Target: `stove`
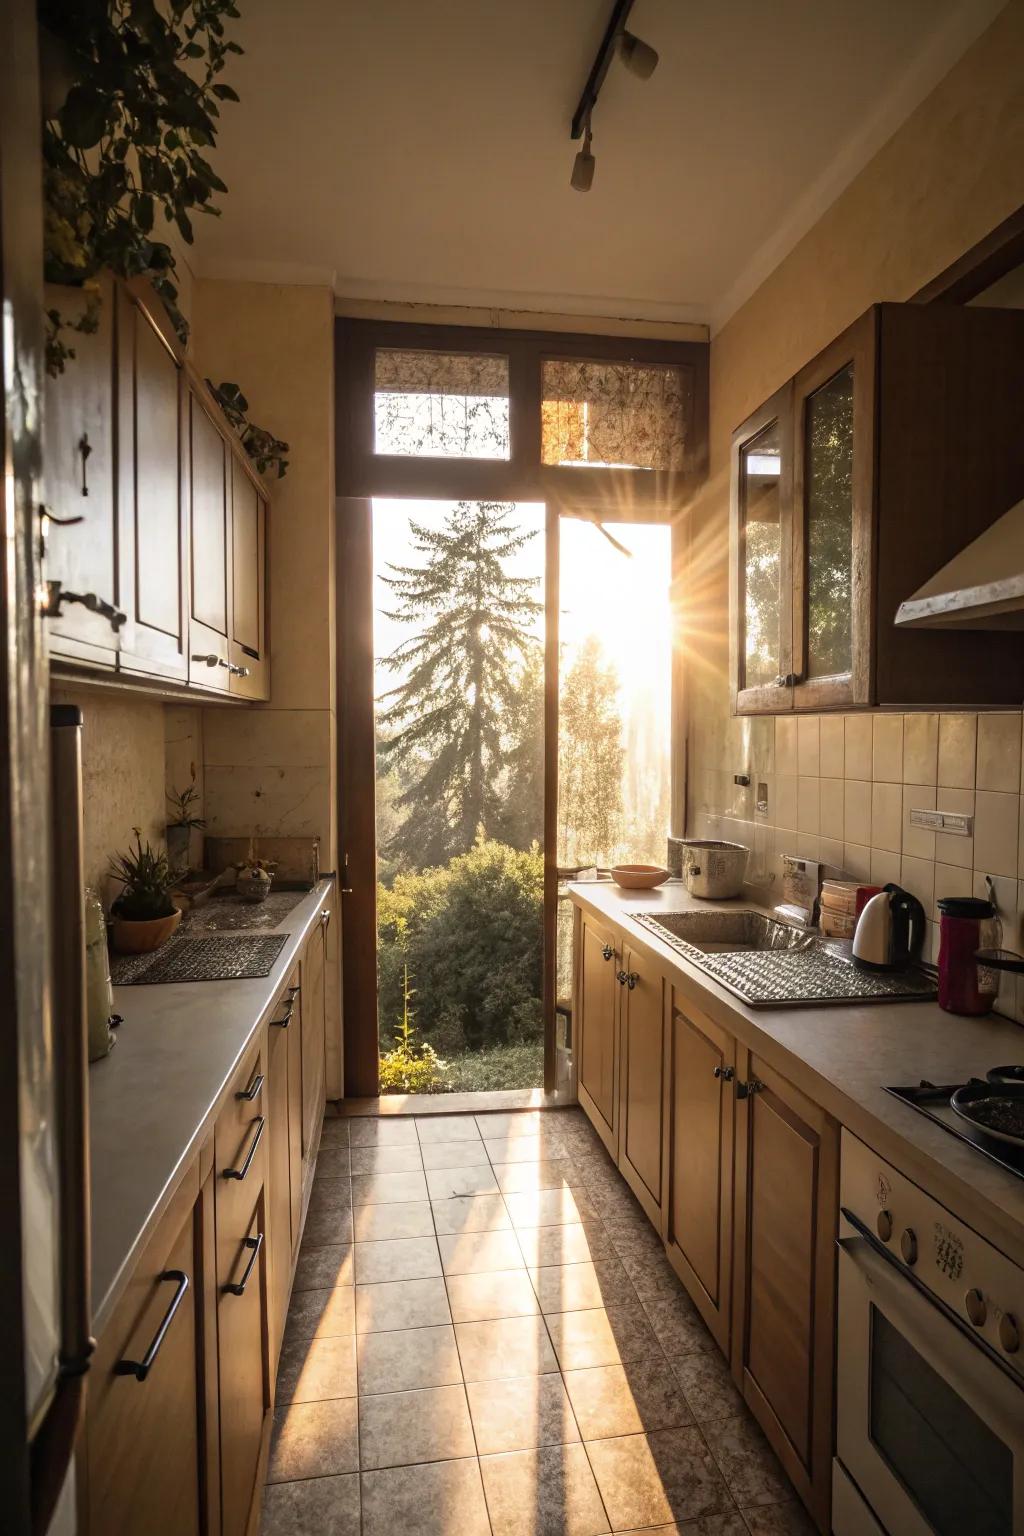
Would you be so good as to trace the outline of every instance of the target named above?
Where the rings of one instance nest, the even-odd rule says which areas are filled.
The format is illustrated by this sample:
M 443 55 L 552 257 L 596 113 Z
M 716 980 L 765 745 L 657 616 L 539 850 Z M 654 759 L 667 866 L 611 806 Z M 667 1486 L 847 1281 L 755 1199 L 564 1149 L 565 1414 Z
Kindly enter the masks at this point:
M 982 1129 L 973 1126 L 956 1114 L 950 1104 L 951 1095 L 963 1084 L 937 1085 L 924 1081 L 915 1086 L 887 1086 L 885 1091 L 926 1116 L 963 1141 L 975 1147 L 980 1153 L 1019 1177 L 1024 1177 L 1024 1150 L 986 1135 Z

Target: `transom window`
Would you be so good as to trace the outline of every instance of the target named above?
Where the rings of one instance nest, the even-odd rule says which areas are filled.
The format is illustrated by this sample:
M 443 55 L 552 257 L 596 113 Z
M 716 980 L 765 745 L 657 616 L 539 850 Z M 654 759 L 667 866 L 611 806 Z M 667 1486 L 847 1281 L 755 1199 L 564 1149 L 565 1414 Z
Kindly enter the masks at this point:
M 686 444 L 685 426 L 690 414 L 690 373 L 678 367 L 605 361 L 546 360 L 542 368 L 542 462 L 547 465 L 603 467 L 669 471 L 684 468 Z
M 375 448 L 376 454 L 442 458 L 508 459 L 510 455 L 509 365 L 507 356 L 386 348 L 376 349 L 374 387 Z

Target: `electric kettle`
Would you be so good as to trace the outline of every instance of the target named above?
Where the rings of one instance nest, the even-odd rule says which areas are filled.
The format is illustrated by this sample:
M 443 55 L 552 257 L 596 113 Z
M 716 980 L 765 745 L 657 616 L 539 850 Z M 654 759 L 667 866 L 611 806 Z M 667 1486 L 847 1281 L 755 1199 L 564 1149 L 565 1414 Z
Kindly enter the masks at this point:
M 913 896 L 894 883 L 889 883 L 866 903 L 858 919 L 852 945 L 853 963 L 862 969 L 887 971 L 903 969 L 920 960 L 926 932 L 926 916 L 921 903 Z

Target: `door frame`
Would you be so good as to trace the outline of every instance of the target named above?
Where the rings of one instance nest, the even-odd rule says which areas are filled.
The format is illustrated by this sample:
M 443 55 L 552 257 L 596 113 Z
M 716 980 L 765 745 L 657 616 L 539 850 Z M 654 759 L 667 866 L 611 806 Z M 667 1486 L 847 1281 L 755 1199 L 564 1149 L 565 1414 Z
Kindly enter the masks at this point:
M 557 764 L 559 531 L 561 518 L 668 524 L 672 527 L 673 588 L 678 574 L 683 540 L 681 514 L 707 475 L 708 343 L 339 318 L 335 322 L 336 431 L 336 552 L 339 877 L 344 904 L 342 959 L 344 1010 L 344 1080 L 349 1097 L 378 1097 L 378 1035 L 376 965 L 376 847 L 374 805 L 376 778 L 373 699 L 372 506 L 374 499 L 487 500 L 545 504 L 544 874 L 543 948 L 544 1088 L 550 1094 L 556 1087 Z M 551 358 L 682 366 L 691 372 L 685 468 L 674 472 L 550 466 L 540 464 L 541 365 Z M 509 357 L 510 459 L 480 460 L 378 455 L 374 451 L 373 377 L 377 347 L 499 354 Z M 681 656 L 673 654 L 671 815 L 676 828 L 685 800 Z

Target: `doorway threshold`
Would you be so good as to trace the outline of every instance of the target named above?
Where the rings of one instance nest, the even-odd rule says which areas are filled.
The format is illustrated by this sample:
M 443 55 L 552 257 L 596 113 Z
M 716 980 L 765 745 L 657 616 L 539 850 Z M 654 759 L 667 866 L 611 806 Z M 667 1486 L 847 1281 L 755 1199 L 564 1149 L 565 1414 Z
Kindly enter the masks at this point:
M 540 1088 L 438 1094 L 390 1094 L 378 1097 L 350 1098 L 328 1102 L 327 1113 L 343 1117 L 366 1116 L 384 1117 L 410 1115 L 420 1116 L 514 1111 L 564 1108 L 575 1104 L 577 1100 L 565 1090 L 546 1092 Z

